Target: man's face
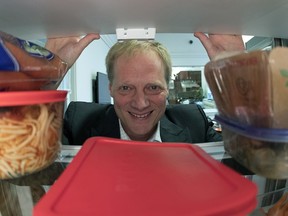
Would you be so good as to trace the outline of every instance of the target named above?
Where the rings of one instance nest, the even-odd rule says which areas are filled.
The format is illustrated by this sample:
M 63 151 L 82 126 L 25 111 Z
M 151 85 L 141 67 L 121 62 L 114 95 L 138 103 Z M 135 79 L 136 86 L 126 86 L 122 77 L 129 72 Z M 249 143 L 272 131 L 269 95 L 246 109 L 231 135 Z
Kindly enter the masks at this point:
M 155 131 L 157 123 L 164 113 L 166 106 L 166 99 L 168 95 L 168 88 L 165 80 L 164 71 L 164 67 L 158 56 L 154 52 L 150 51 L 148 52 L 138 53 L 129 57 L 125 56 L 121 56 L 115 61 L 114 75 L 114 79 L 110 86 L 110 93 L 114 100 L 114 104 L 115 110 L 122 124 L 125 131 L 131 139 L 136 140 L 145 141 L 151 137 Z

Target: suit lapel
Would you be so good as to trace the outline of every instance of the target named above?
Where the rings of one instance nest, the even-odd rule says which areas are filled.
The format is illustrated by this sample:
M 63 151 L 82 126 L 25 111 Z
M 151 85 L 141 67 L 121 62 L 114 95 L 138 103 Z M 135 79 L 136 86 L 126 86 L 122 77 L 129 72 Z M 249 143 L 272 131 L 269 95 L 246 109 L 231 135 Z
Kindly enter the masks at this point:
M 162 141 L 163 142 L 177 142 L 192 143 L 192 138 L 191 140 L 190 134 L 188 128 L 183 128 L 176 125 L 170 121 L 169 120 L 166 116 L 163 116 L 160 121 L 160 133 Z
M 114 106 L 112 106 L 105 110 L 105 111 L 99 120 L 98 118 L 96 123 L 95 121 L 90 131 L 90 136 L 103 136 L 107 137 L 120 138 L 120 134 L 119 123 L 118 118 L 113 107 Z M 161 138 L 163 142 L 176 142 L 193 143 L 193 140 L 191 138 L 188 128 L 183 128 L 179 126 L 178 126 L 172 122 L 164 115 L 161 119 L 160 122 L 160 132 Z
M 101 136 L 115 138 L 120 138 L 120 134 L 119 123 L 118 118 L 113 107 L 114 106 L 110 106 L 105 112 L 97 122 L 96 121 L 93 128 L 92 126 L 90 133 L 92 134 L 89 136 Z

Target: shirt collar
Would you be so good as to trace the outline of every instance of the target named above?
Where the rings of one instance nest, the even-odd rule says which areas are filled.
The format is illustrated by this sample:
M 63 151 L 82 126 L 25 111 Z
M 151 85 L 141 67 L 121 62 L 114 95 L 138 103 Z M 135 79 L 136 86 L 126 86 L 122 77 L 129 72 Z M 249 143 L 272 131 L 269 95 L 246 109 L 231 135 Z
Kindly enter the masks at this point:
M 160 134 L 160 120 L 157 125 L 157 128 L 155 132 L 147 141 L 150 142 L 162 142 Z M 124 130 L 121 123 L 120 119 L 119 118 L 120 132 L 120 138 L 123 140 L 131 140 L 130 138 Z

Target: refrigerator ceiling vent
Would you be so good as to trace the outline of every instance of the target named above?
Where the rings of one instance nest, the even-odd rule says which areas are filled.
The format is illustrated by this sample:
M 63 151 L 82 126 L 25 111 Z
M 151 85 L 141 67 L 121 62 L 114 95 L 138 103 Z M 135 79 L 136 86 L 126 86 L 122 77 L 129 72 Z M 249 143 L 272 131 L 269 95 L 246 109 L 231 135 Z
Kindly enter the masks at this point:
M 116 30 L 117 40 L 119 41 L 136 39 L 137 40 L 154 40 L 155 38 L 156 28 L 135 28 L 131 29 L 127 28 L 117 28 Z

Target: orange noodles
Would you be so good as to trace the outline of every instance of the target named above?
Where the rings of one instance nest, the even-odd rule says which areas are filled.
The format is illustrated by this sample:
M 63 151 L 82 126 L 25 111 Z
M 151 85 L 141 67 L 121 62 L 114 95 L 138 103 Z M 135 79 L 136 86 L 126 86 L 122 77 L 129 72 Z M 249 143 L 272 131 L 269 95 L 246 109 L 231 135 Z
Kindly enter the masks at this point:
M 25 106 L 0 108 L 0 179 L 12 178 L 35 172 L 51 164 L 56 158 L 60 149 L 60 140 L 62 123 L 63 109 L 63 103 L 53 103 Z

